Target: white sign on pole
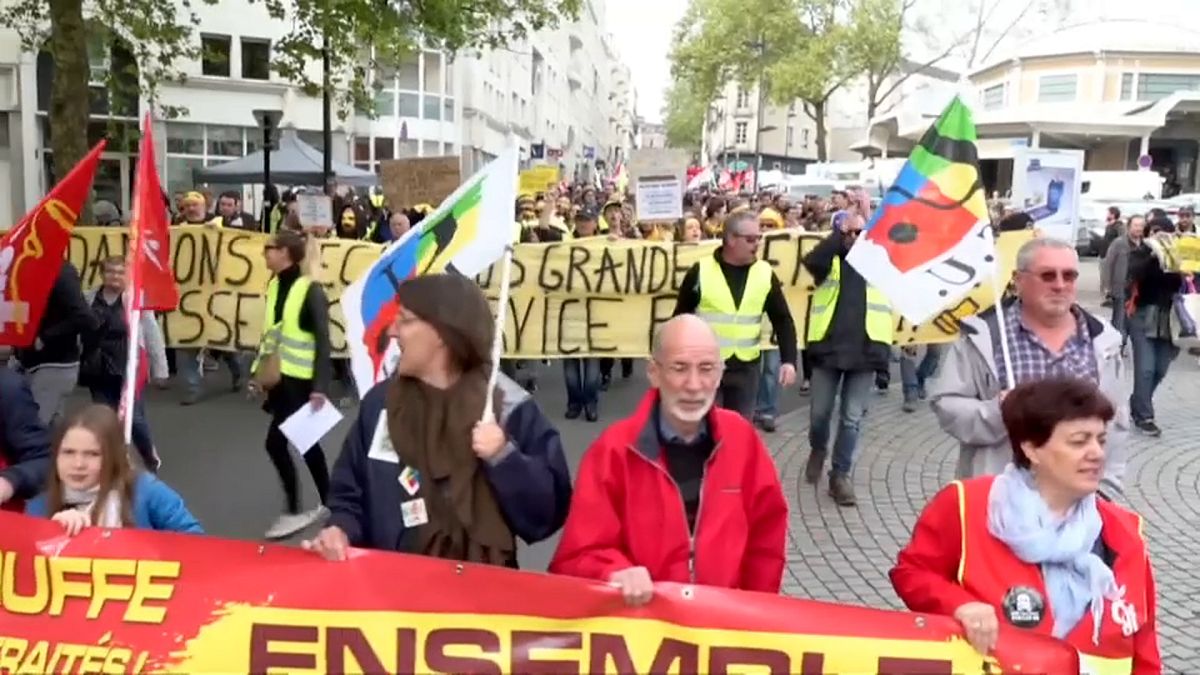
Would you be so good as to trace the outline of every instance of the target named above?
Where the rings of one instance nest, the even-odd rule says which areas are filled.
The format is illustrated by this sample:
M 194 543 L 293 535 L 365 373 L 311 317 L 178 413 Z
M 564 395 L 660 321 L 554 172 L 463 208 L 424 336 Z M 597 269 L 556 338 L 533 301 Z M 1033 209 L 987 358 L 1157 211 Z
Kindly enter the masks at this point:
M 1048 236 L 1070 242 L 1075 242 L 1079 220 L 1084 152 L 1080 150 L 1014 148 L 1013 181 L 1013 205 L 1031 216 L 1035 222 L 1034 226 Z
M 305 228 L 316 227 L 333 228 L 332 201 L 330 197 L 320 194 L 297 194 L 298 214 L 301 226 Z
M 666 220 L 674 220 L 682 217 L 683 185 L 681 181 L 672 177 L 664 178 L 642 178 L 637 183 L 635 197 L 637 216 L 639 220 L 647 221 Z

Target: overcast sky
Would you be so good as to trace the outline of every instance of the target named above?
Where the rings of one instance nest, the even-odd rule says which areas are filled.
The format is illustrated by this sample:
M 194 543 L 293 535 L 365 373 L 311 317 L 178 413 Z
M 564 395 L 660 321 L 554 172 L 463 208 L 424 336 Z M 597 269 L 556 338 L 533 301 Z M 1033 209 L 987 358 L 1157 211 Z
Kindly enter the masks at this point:
M 637 93 L 637 113 L 650 122 L 660 122 L 662 118 L 663 95 L 670 79 L 668 56 L 673 28 L 685 11 L 688 0 L 607 0 L 608 25 L 623 59 L 631 68 L 633 83 Z

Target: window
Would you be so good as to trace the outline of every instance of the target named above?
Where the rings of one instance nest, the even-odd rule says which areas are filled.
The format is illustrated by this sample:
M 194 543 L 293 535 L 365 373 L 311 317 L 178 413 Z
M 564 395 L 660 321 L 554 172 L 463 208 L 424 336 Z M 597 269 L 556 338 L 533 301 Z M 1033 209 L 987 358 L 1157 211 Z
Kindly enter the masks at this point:
M 1055 75 L 1043 76 L 1039 79 L 1038 102 L 1044 103 L 1061 102 L 1070 102 L 1076 100 L 1077 75 L 1073 74 Z
M 398 88 L 403 90 L 416 91 L 419 89 L 419 77 L 420 69 L 419 65 L 420 53 L 413 53 L 404 57 L 397 72 L 398 80 Z
M 357 166 L 360 163 L 366 163 L 367 165 L 361 167 L 369 170 L 370 155 L 371 149 L 371 144 L 369 138 L 356 138 L 354 146 L 354 160 Z
M 376 137 L 374 140 L 375 160 L 387 160 L 394 159 L 394 140 L 391 138 Z
M 389 88 L 376 92 L 373 106 L 375 115 L 381 117 L 391 117 L 395 116 L 396 108 L 396 92 Z
M 807 148 L 809 144 L 809 138 L 810 130 L 806 129 L 802 129 L 802 148 Z
M 441 156 L 441 143 L 437 141 L 423 141 L 422 148 L 423 156 L 428 157 L 432 157 Z
M 1181 74 L 1143 73 L 1139 75 L 1136 89 L 1138 101 L 1155 101 L 1181 91 L 1191 91 L 1200 90 L 1200 74 Z
M 402 158 L 418 156 L 418 141 L 411 139 L 407 139 L 400 142 L 398 149 L 399 150 L 398 157 Z
M 89 69 L 89 86 L 107 86 L 108 74 L 112 67 L 111 50 L 107 42 L 102 39 L 97 35 L 90 35 L 87 40 L 88 61 Z
M 454 122 L 454 99 L 448 97 L 443 100 L 443 121 Z M 515 113 L 515 104 L 514 106 L 514 115 Z
M 168 156 L 166 163 L 166 174 L 165 179 L 167 191 L 172 194 L 191 190 L 196 186 L 193 177 L 193 171 L 204 167 L 204 159 L 192 157 L 174 157 Z
M 242 38 L 241 43 L 241 71 L 243 79 L 264 80 L 270 80 L 270 42 L 265 40 Z
M 737 92 L 736 108 L 745 108 L 749 106 L 749 93 L 745 87 L 739 85 Z
M 204 141 L 204 125 L 168 123 L 167 128 L 167 154 L 184 154 L 203 155 L 205 150 Z
M 231 40 L 230 36 L 212 35 L 203 35 L 201 39 L 202 45 L 202 74 L 207 76 L 224 77 L 230 77 L 230 56 Z
M 1133 100 L 1133 89 L 1134 73 L 1123 73 L 1121 79 L 1120 100 L 1124 101 Z
M 312 147 L 319 152 L 323 153 L 324 143 L 323 132 L 320 130 L 297 130 L 296 135 L 299 140 Z
M 434 120 L 440 119 L 439 113 L 439 109 L 441 105 L 441 97 L 433 95 L 426 94 L 424 98 L 424 104 L 422 117 L 425 119 Z
M 433 52 L 423 52 L 424 92 L 442 93 L 441 62 L 441 55 Z
M 985 88 L 982 93 L 982 105 L 984 110 L 994 110 L 1003 108 L 1005 101 L 1005 85 L 1003 83 Z
M 224 126 L 208 125 L 207 130 L 207 153 L 214 156 L 240 158 L 244 156 L 243 139 L 243 128 L 235 126 Z
M 417 93 L 401 92 L 398 96 L 399 105 L 398 112 L 398 117 L 418 117 L 420 109 L 419 106 L 419 97 Z
M 786 139 L 785 143 L 787 148 L 790 148 L 794 143 L 794 128 L 789 125 L 786 130 Z
M 744 144 L 747 142 L 748 130 L 748 122 L 737 122 L 735 126 L 735 144 Z

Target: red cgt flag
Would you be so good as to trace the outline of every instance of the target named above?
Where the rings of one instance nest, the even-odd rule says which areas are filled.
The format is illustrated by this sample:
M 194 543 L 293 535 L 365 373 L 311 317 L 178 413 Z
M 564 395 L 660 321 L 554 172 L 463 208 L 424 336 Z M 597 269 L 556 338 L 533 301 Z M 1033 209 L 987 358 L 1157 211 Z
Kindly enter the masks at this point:
M 171 262 L 168 220 L 155 158 L 151 116 L 148 112 L 144 121 L 136 174 L 129 243 L 130 266 L 129 285 L 131 297 L 137 299 L 132 309 L 159 311 L 173 311 L 178 305 L 180 297 Z
M 52 287 L 59 274 L 79 213 L 88 197 L 105 141 L 101 141 L 50 191 L 37 207 L 0 238 L 0 346 L 27 347 L 34 342 Z

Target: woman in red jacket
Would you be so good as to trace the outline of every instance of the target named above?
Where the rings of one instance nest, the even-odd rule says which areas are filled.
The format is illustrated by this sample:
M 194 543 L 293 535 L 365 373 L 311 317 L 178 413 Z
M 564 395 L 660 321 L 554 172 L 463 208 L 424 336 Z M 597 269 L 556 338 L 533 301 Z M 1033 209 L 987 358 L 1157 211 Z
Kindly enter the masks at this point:
M 951 615 L 963 624 L 968 640 L 983 654 L 995 647 L 1000 622 L 1061 638 L 1079 651 L 1085 673 L 1159 673 L 1162 669 L 1156 634 L 1156 592 L 1139 516 L 1095 495 L 1103 472 L 1106 423 L 1114 417 L 1114 407 L 1092 383 L 1070 378 L 1054 378 L 1024 383 L 1002 397 L 1001 414 L 1014 450 L 1013 461 L 1002 474 L 956 481 L 939 492 L 925 509 L 890 575 L 894 588 L 910 610 Z

